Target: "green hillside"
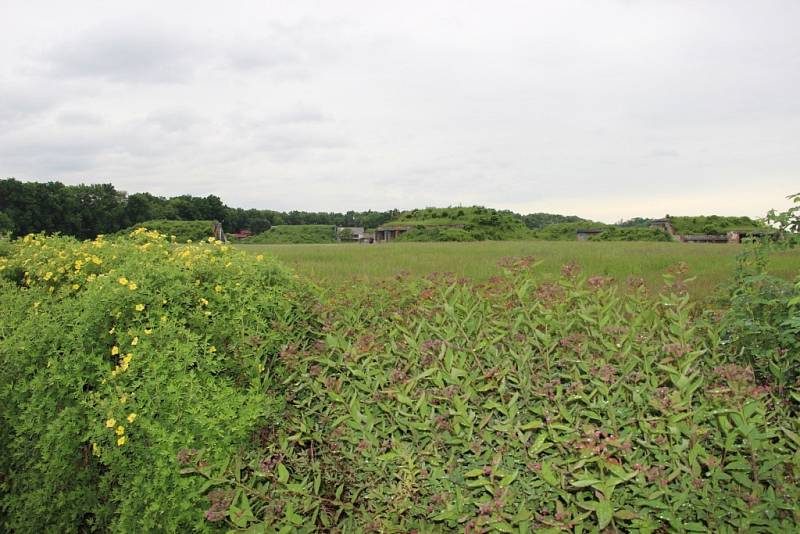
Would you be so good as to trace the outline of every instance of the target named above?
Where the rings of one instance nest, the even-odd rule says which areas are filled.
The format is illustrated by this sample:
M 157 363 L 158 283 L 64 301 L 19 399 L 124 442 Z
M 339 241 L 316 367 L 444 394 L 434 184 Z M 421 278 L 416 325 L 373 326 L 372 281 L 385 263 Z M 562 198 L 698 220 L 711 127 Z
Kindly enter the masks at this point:
M 412 210 L 400 213 L 395 219 L 383 225 L 385 227 L 410 226 L 414 229 L 400 236 L 399 240 L 406 241 L 472 241 L 495 240 L 510 240 L 531 238 L 531 234 L 519 216 L 509 211 L 500 211 L 482 207 L 467 207 L 429 208 Z
M 273 227 L 266 231 L 241 241 L 242 243 L 255 244 L 277 244 L 316 243 L 332 243 L 336 242 L 335 235 L 335 227 L 332 225 L 279 225 Z

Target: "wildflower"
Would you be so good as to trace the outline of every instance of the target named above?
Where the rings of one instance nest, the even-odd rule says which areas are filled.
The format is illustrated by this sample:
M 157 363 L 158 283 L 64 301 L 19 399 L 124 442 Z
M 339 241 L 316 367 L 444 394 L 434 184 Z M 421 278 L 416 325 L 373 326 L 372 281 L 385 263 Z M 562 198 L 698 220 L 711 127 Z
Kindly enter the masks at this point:
M 258 261 L 262 261 L 264 258 L 264 256 L 260 254 L 256 256 L 256 260 Z
M 121 404 L 125 404 L 127 401 L 127 397 L 124 393 L 120 398 L 119 401 Z
M 151 328 L 147 328 L 144 330 L 144 334 L 147 335 L 151 335 L 153 331 L 153 329 Z
M 106 427 L 108 428 L 112 428 L 115 426 L 116 422 L 117 421 L 113 418 L 109 418 L 105 423 Z
M 135 420 L 137 416 L 137 414 L 135 413 L 131 413 L 127 416 L 127 420 L 129 423 L 133 423 Z
M 92 442 L 92 452 L 94 456 L 100 456 L 100 448 L 96 443 Z
M 128 284 L 128 289 L 132 291 L 137 289 L 137 284 L 133 282 L 132 282 Z
M 223 291 L 223 287 L 220 285 L 216 285 L 214 289 L 215 289 L 215 292 L 219 293 Z
M 123 357 L 122 361 L 123 365 L 125 365 L 129 364 L 132 359 L 133 356 L 132 353 L 128 353 Z
M 126 443 L 127 439 L 127 437 L 125 436 L 121 436 L 117 441 L 117 445 L 120 446 L 124 445 Z
M 72 285 L 72 289 L 75 290 L 79 289 L 80 287 L 80 285 L 76 283 Z
M 125 277 L 121 277 L 118 279 L 118 283 L 121 285 L 128 285 L 129 281 Z
M 124 435 L 125 431 L 125 429 L 124 427 L 120 425 L 115 429 L 115 433 L 120 436 Z
M 135 336 L 131 342 L 132 347 L 133 346 L 136 346 L 138 344 L 138 340 L 139 340 L 138 336 Z
M 50 280 L 51 276 L 52 278 L 53 273 L 48 271 L 44 276 L 44 280 Z
M 111 350 L 111 355 L 114 356 L 119 355 L 120 351 L 118 346 L 113 346 Z M 109 333 L 113 333 L 113 329 L 112 328 L 112 332 Z
M 167 316 L 162 315 L 160 318 L 161 323 L 162 322 L 166 322 L 167 320 Z
M 213 344 L 209 349 L 209 352 L 214 353 L 218 350 L 216 348 Z
M 112 335 L 113 335 L 115 331 L 115 327 L 113 327 L 109 330 L 109 334 Z
M 140 312 L 144 310 L 145 308 L 144 304 L 136 304 L 134 308 L 137 312 Z
M 204 306 L 206 306 L 210 303 L 209 302 L 208 300 L 204 298 L 200 298 L 199 301 L 200 304 Z

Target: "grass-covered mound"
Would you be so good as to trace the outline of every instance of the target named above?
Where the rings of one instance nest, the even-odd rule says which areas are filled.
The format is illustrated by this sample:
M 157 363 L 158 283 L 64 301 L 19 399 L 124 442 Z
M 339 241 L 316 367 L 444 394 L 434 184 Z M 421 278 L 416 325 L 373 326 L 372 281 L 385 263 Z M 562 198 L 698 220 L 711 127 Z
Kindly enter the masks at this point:
M 736 230 L 764 230 L 768 228 L 764 223 L 745 216 L 722 216 L 713 215 L 709 216 L 670 216 L 669 219 L 678 235 L 694 234 L 723 234 L 729 231 Z
M 667 233 L 661 230 L 647 227 L 626 227 L 614 225 L 609 225 L 599 222 L 584 221 L 581 222 L 555 223 L 534 231 L 533 235 L 537 239 L 552 241 L 575 241 L 578 230 L 593 229 L 600 229 L 601 233 L 590 236 L 588 240 L 597 241 L 671 241 L 672 239 Z
M 259 438 L 259 429 L 277 424 L 276 416 L 284 410 L 280 383 L 273 380 L 278 354 L 304 346 L 309 332 L 307 290 L 290 274 L 270 260 L 236 252 L 217 242 L 180 246 L 157 232 L 138 230 L 128 237 L 79 242 L 71 238 L 29 236 L 12 244 L 10 255 L 0 258 L 0 466 L 0 530 L 6 532 L 182 532 L 218 530 L 220 525 L 206 520 L 208 484 L 202 478 L 180 475 L 180 458 L 215 466 L 226 465 L 238 450 L 250 448 Z
M 214 221 L 208 220 L 196 220 L 192 221 L 176 220 L 150 220 L 138 224 L 119 233 L 119 235 L 127 235 L 137 229 L 145 229 L 158 232 L 164 234 L 168 237 L 174 236 L 177 241 L 182 243 L 203 241 L 209 237 L 213 236 L 213 231 Z
M 520 217 L 508 211 L 500 211 L 481 207 L 451 208 L 430 208 L 413 210 L 401 213 L 393 220 L 382 226 L 387 228 L 396 227 L 412 227 L 413 229 L 400 236 L 400 241 L 472 241 L 495 240 L 516 240 L 530 237 L 530 232 Z
M 277 225 L 264 232 L 248 238 L 241 240 L 241 243 L 254 244 L 271 244 L 332 243 L 336 242 L 336 231 L 334 226 L 330 225 Z

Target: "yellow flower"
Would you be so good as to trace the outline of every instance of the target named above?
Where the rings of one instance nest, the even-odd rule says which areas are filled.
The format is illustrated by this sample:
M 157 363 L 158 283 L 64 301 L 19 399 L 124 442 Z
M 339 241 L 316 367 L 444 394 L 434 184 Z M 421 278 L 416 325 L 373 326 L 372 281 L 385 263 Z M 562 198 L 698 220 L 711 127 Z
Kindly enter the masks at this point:
M 76 283 L 72 285 L 72 289 L 75 290 L 79 289 L 80 287 L 80 285 Z
M 264 258 L 264 256 L 260 254 L 256 256 L 256 260 L 258 261 L 262 261 Z
M 94 456 L 100 456 L 100 448 L 97 444 L 93 442 L 92 445 L 92 452 Z
M 121 285 L 128 285 L 129 282 L 128 282 L 127 278 L 123 277 L 121 277 L 118 279 L 118 283 Z
M 113 327 L 109 330 L 109 334 L 112 335 L 113 335 L 115 331 L 115 327 Z
M 131 342 L 132 347 L 133 346 L 135 346 L 139 343 L 138 342 L 139 339 L 137 335 L 136 338 L 135 336 Z
M 214 353 L 218 350 L 216 348 L 213 344 L 209 349 L 209 352 Z
M 137 416 L 137 414 L 135 413 L 130 413 L 127 417 L 127 419 L 129 423 L 133 423 L 135 420 Z
M 129 364 L 132 359 L 133 356 L 132 353 L 128 353 L 123 357 L 122 362 L 122 364 L 127 366 L 127 364 Z
M 124 445 L 125 444 L 127 440 L 126 436 L 121 436 L 117 441 L 117 445 L 120 446 Z
M 145 335 L 151 335 L 153 331 L 153 329 L 152 328 L 148 328 L 144 330 Z
M 43 276 L 44 280 L 48 280 L 52 277 L 53 273 L 52 272 L 48 272 Z
M 120 398 L 119 400 L 121 404 L 125 404 L 127 401 L 127 397 L 124 393 Z
M 117 421 L 113 418 L 109 418 L 105 423 L 106 427 L 108 428 L 112 428 L 115 426 L 116 422 Z
M 135 308 L 136 311 L 140 312 L 144 310 L 145 308 L 144 304 L 136 304 L 134 308 Z
M 116 427 L 115 433 L 120 436 L 124 435 L 125 431 L 125 429 L 122 425 Z
M 218 293 L 223 291 L 223 287 L 220 285 L 216 285 L 214 289 Z
M 120 352 L 119 347 L 115 345 L 115 346 L 112 347 L 111 351 L 111 355 L 114 356 L 119 354 Z M 113 332 L 113 329 L 112 330 Z
M 136 283 L 132 282 L 128 284 L 128 288 L 133 291 L 134 290 L 136 290 L 138 286 L 137 285 Z
M 204 298 L 200 298 L 199 301 L 200 304 L 205 306 L 209 304 L 209 302 L 208 300 Z

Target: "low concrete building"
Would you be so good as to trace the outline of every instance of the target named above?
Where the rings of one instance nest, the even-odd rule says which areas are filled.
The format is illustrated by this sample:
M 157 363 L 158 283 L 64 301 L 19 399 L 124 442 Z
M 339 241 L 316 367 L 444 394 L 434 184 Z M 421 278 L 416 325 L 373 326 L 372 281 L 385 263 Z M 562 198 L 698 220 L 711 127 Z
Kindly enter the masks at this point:
M 337 240 L 342 241 L 364 243 L 372 243 L 374 240 L 374 235 L 370 232 L 366 232 L 363 227 L 337 227 L 336 230 Z
M 376 243 L 389 242 L 394 240 L 404 233 L 413 229 L 413 226 L 383 226 L 375 229 L 374 240 Z
M 580 241 L 585 241 L 590 239 L 590 237 L 597 235 L 603 232 L 603 229 L 593 228 L 588 229 L 578 229 L 576 232 L 576 239 Z

